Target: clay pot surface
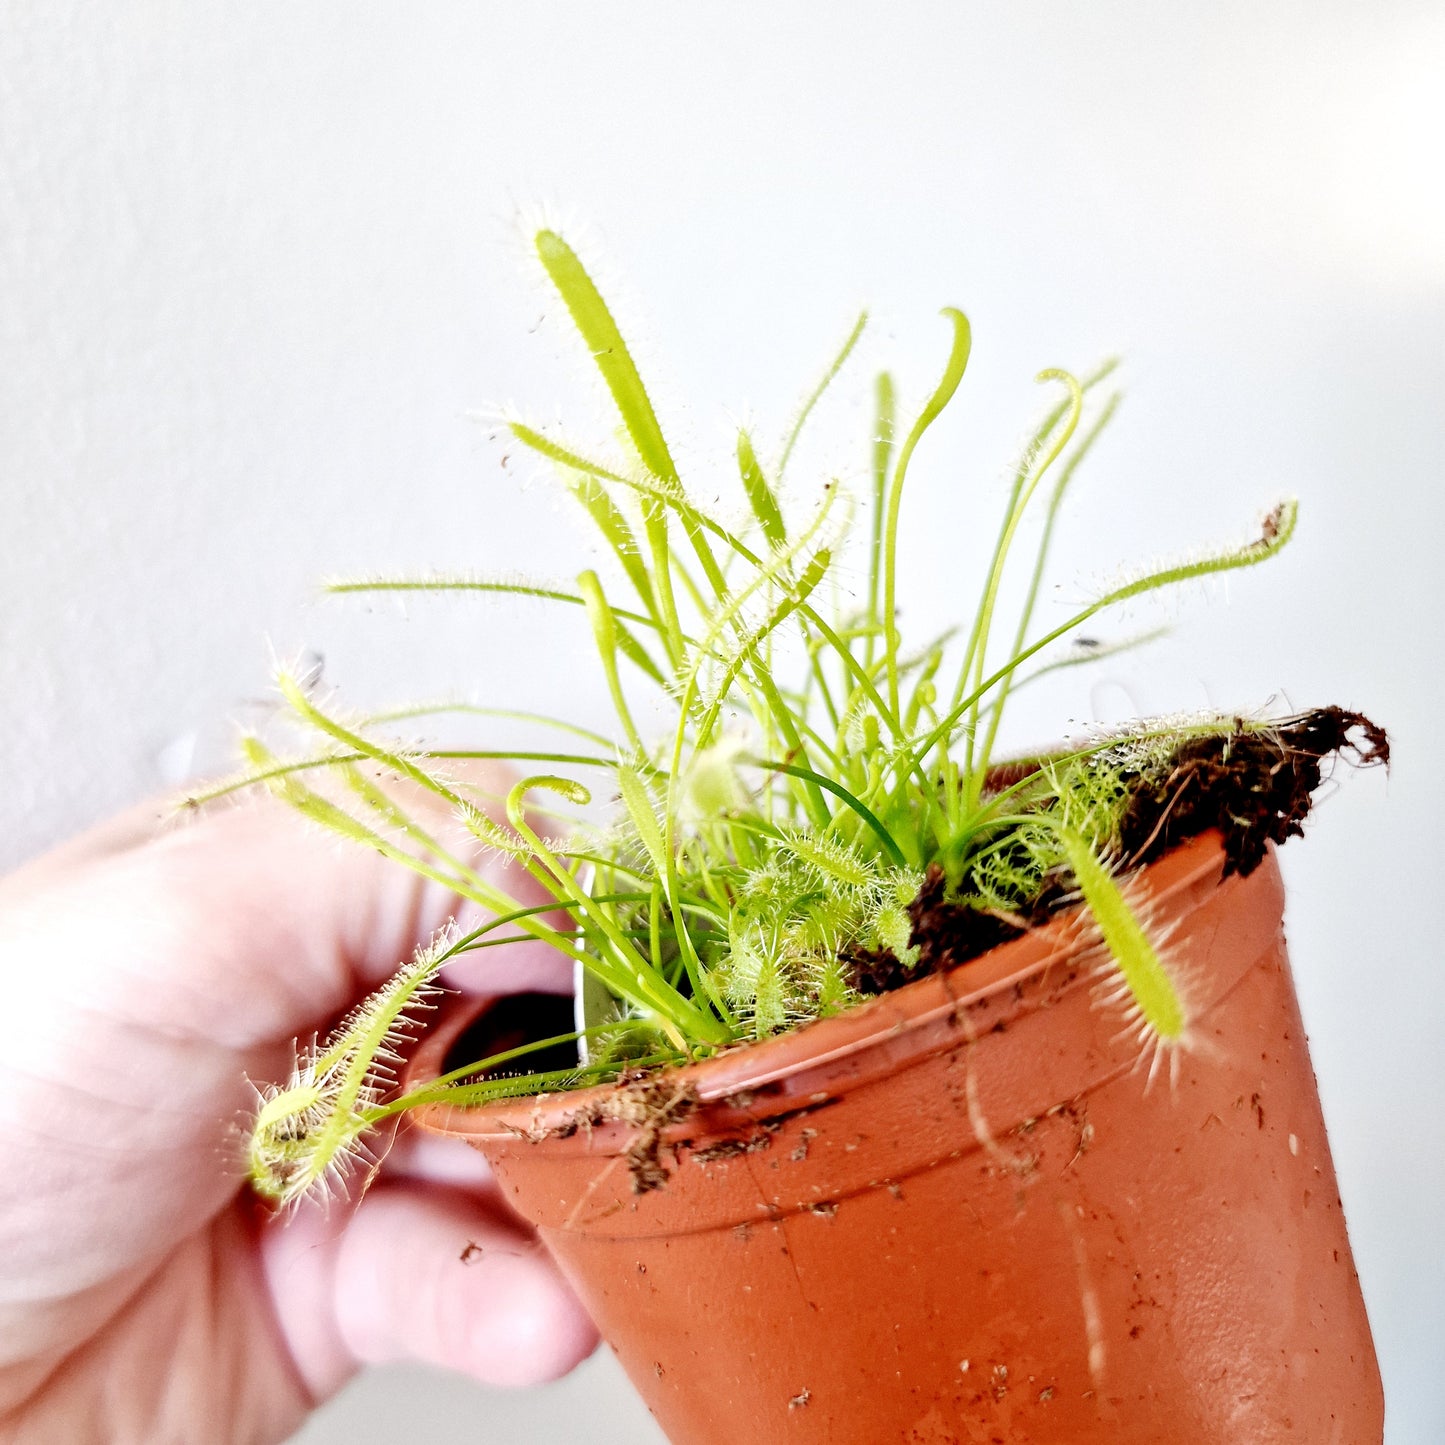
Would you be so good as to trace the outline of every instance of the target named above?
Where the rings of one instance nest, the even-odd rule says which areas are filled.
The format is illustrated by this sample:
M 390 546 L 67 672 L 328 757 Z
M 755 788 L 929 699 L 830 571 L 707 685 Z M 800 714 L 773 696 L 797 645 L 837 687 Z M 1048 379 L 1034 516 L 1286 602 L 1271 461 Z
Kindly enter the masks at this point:
M 1218 837 L 1208 834 L 1152 864 L 1139 882 L 1191 1011 L 1194 1042 L 1149 1084 L 1121 1005 L 1101 1001 L 1109 969 L 1076 922 L 1050 926 L 837 1017 L 662 1077 L 697 1101 L 666 1127 L 609 1122 L 570 1126 L 607 1110 L 618 1091 L 595 1089 L 474 1109 L 429 1108 L 425 1127 L 466 1138 L 486 1155 L 508 1197 L 546 1242 L 674 1445 L 792 1442 L 1051 1445 L 1378 1445 L 1383 1433 L 1382 1393 L 1285 951 L 1282 884 L 1273 851 L 1250 878 L 1224 880 Z M 410 1073 L 432 1075 L 467 1017 L 458 1015 L 427 1040 Z M 667 1169 L 662 1186 L 634 1193 L 638 1159 Z

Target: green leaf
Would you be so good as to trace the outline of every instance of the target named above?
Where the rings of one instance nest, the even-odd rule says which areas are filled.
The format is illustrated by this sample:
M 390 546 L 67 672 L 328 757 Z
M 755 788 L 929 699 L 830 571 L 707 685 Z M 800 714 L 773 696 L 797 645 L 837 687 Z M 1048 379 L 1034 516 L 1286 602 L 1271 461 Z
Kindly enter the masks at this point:
M 949 357 L 940 381 L 907 436 L 900 450 L 888 495 L 884 531 L 883 585 L 884 641 L 888 666 L 889 704 L 893 715 L 899 712 L 896 610 L 897 532 L 902 491 L 913 452 L 928 428 L 952 398 L 964 374 L 971 351 L 971 329 L 967 317 L 955 308 L 945 308 L 942 314 L 952 323 L 954 331 Z
M 745 429 L 738 432 L 737 449 L 738 466 L 750 505 L 768 543 L 774 547 L 783 546 L 786 540 L 786 529 L 774 495 L 764 476 L 749 435 Z
M 697 738 L 704 743 L 708 739 L 733 684 L 746 666 L 755 658 L 763 642 L 778 626 L 803 605 L 825 576 L 832 561 L 831 549 L 822 548 L 812 557 L 788 596 L 769 613 L 763 623 L 746 636 L 741 645 L 727 663 L 716 686 L 714 699 L 698 725 Z
M 834 780 L 805 767 L 779 760 L 756 760 L 757 766 L 811 782 L 837 797 L 867 825 L 877 837 L 889 859 L 896 867 L 907 868 L 907 861 L 896 842 L 874 813 L 848 790 Z
M 572 488 L 574 495 L 587 512 L 618 560 L 644 607 L 650 615 L 656 616 L 656 604 L 650 578 L 635 537 L 626 519 L 594 475 L 584 473 L 579 475 Z
M 1154 944 L 1136 913 L 1130 908 L 1116 881 L 1086 840 L 1071 828 L 1060 828 L 1060 841 L 1082 894 L 1145 1025 L 1154 1038 L 1165 1043 L 1177 1043 L 1184 1035 L 1186 1023 L 1185 1009 Z
M 652 797 L 644 782 L 633 768 L 623 765 L 618 768 L 617 776 L 622 800 L 659 879 L 665 879 L 668 874 L 668 857 L 662 829 L 658 821 Z
M 1148 572 L 1106 594 L 1090 610 L 1096 611 L 1136 596 L 1189 580 L 1254 566 L 1275 555 L 1293 538 L 1298 518 L 1298 501 L 1289 499 L 1278 504 L 1264 519 L 1259 537 L 1236 548 L 1217 552 Z
M 868 620 L 876 626 L 879 620 L 879 587 L 881 579 L 883 533 L 886 492 L 894 443 L 896 418 L 896 400 L 893 380 L 886 371 L 877 376 L 875 387 L 875 422 L 871 466 L 872 479 L 871 534 L 869 557 L 869 597 Z
M 643 464 L 658 478 L 675 483 L 679 478 L 650 399 L 630 353 L 606 303 L 574 251 L 558 233 L 546 228 L 535 233 L 536 253 L 570 313 L 601 374 Z
M 794 856 L 848 888 L 864 889 L 876 880 L 876 873 L 850 848 L 837 840 L 796 831 L 789 831 L 779 835 L 782 846 Z
M 821 398 L 843 367 L 864 331 L 869 316 L 865 309 L 859 315 L 846 341 L 817 386 L 803 404 L 786 441 L 778 466 L 779 477 L 783 476 L 792 453 L 811 413 Z
M 367 578 L 332 580 L 324 584 L 324 591 L 332 595 L 380 593 L 433 593 L 468 592 L 536 598 L 579 606 L 585 605 L 583 598 L 576 594 L 520 580 L 506 580 L 483 577 L 439 575 L 425 578 Z M 614 609 L 615 615 L 646 627 L 658 627 L 657 621 L 647 615 L 622 609 Z
M 595 644 L 617 715 L 627 735 L 630 745 L 640 753 L 645 751 L 635 726 L 618 673 L 616 659 L 619 648 L 619 632 L 611 609 L 596 573 L 590 569 L 578 575 L 578 586 L 585 602 L 594 633 Z
M 923 754 L 944 740 L 970 707 L 1028 659 L 1062 637 L 1074 631 L 1102 611 L 1125 600 L 1189 580 L 1257 565 L 1276 554 L 1292 539 L 1297 524 L 1298 502 L 1292 499 L 1278 504 L 1264 519 L 1259 537 L 1239 547 L 1211 553 L 1149 572 L 1110 591 L 1023 649 L 987 678 L 950 710 L 919 745 Z
M 538 256 L 564 301 L 607 386 L 643 466 L 670 490 L 681 491 L 679 476 L 648 395 L 628 349 L 603 298 L 573 250 L 554 231 L 542 229 L 534 237 Z M 682 653 L 681 630 L 673 594 L 666 516 L 655 503 L 644 506 L 644 524 L 652 561 L 652 576 L 665 635 L 673 663 L 680 661 Z

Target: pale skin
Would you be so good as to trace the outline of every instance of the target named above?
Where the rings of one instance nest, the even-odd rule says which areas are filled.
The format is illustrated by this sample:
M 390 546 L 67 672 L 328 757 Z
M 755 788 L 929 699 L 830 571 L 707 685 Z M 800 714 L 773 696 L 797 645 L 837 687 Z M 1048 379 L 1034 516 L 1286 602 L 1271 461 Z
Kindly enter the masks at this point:
M 0 1081 L 0 1441 L 42 1445 L 178 1445 L 280 1442 L 363 1365 L 402 1358 L 441 1364 L 492 1384 L 533 1384 L 567 1372 L 595 1347 L 594 1329 L 549 1260 L 501 1201 L 479 1158 L 462 1144 L 403 1132 L 364 1198 L 273 1219 L 244 1183 L 244 1129 L 257 1081 L 285 1079 L 295 1041 L 322 1031 L 452 917 L 475 921 L 450 895 L 360 847 L 334 841 L 265 799 L 178 820 L 161 804 L 140 808 L 0 880 L 0 957 L 8 1018 Z M 543 945 L 516 944 L 461 960 L 443 977 L 452 988 L 485 993 L 570 987 L 567 965 Z M 525 903 L 539 901 L 516 876 L 498 876 Z

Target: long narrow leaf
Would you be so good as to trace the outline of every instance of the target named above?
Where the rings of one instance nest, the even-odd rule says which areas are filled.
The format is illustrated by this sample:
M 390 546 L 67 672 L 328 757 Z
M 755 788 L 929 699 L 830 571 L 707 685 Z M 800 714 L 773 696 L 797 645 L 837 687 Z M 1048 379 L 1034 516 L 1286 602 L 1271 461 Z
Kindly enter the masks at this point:
M 457 575 L 439 575 L 426 578 L 390 578 L 384 577 L 330 580 L 323 585 L 323 590 L 330 595 L 350 595 L 376 593 L 472 593 L 506 595 L 555 601 L 577 606 L 585 606 L 583 598 L 576 593 L 521 580 Z M 615 615 L 642 626 L 653 628 L 659 626 L 653 618 L 634 611 L 615 609 Z
M 1069 373 L 1057 369 L 1039 373 L 1038 381 L 1060 381 L 1068 387 L 1069 396 L 1067 412 L 1046 453 L 1011 502 L 1009 515 L 991 564 L 963 666 L 964 677 L 972 660 L 974 683 L 981 678 L 986 665 L 994 613 L 1005 568 L 1016 532 L 1035 492 L 1072 437 L 1081 416 L 1084 394 L 1081 384 Z M 988 766 L 989 749 L 1001 715 L 1001 708 L 995 712 L 993 723 L 981 752 L 977 752 L 978 706 L 975 702 L 966 731 L 967 738 L 964 767 L 974 797 Z M 955 694 L 961 691 L 964 684 L 960 682 Z M 1005 690 L 1010 674 L 1004 677 Z
M 617 775 L 620 795 L 630 818 L 659 878 L 665 877 L 668 871 L 668 859 L 663 831 L 658 822 L 654 803 L 646 786 L 637 772 L 629 766 L 619 766 Z
M 907 860 L 894 839 L 876 815 L 855 796 L 834 780 L 797 764 L 776 760 L 756 760 L 757 766 L 809 781 L 838 798 L 868 826 L 877 838 L 891 862 L 897 867 L 908 867 Z
M 865 309 L 859 315 L 848 337 L 817 386 L 804 402 L 786 440 L 778 465 L 778 474 L 780 478 L 784 475 L 789 460 L 809 417 L 823 395 L 842 369 L 858 342 L 866 326 L 868 314 Z
M 1186 1029 L 1186 1015 L 1182 1001 L 1147 930 L 1100 858 L 1078 833 L 1066 827 L 1060 831 L 1060 841 L 1084 899 L 1149 1033 L 1162 1044 L 1178 1043 Z
M 747 430 L 739 430 L 737 442 L 737 457 L 740 474 L 751 508 L 769 545 L 778 548 L 786 542 L 786 529 L 775 497 L 763 473 Z
M 596 573 L 589 569 L 578 576 L 578 587 L 586 602 L 589 618 L 592 624 L 597 651 L 619 721 L 623 724 L 631 746 L 639 755 L 646 751 L 639 736 L 617 670 L 618 632 L 611 609 Z
M 875 421 L 871 465 L 872 496 L 870 513 L 871 533 L 869 556 L 869 587 L 868 620 L 871 625 L 879 625 L 879 590 L 881 579 L 885 498 L 894 443 L 896 401 L 893 380 L 886 371 L 878 376 L 875 386 Z
M 677 484 L 678 474 L 649 396 L 627 346 L 606 303 L 573 249 L 554 230 L 539 230 L 534 238 L 538 257 L 563 300 L 608 389 L 643 464 L 659 479 Z
M 897 659 L 898 639 L 896 620 L 897 530 L 902 491 L 913 452 L 924 434 L 951 399 L 965 372 L 971 349 L 971 329 L 967 317 L 955 308 L 946 308 L 942 314 L 951 322 L 954 332 L 949 357 L 939 383 L 918 417 L 901 447 L 888 492 L 883 542 L 883 613 L 884 643 L 888 666 L 889 702 L 895 716 L 899 710 Z
M 525 423 L 515 421 L 508 424 L 513 436 L 530 449 L 561 466 L 607 482 L 630 487 L 642 497 L 644 521 L 653 555 L 650 576 L 664 605 L 671 595 L 666 563 L 665 527 L 659 531 L 669 505 L 677 512 L 710 583 L 719 594 L 725 587 L 721 572 L 703 534 L 702 518 L 697 507 L 685 503 L 680 482 L 676 476 L 659 478 L 648 468 L 652 482 L 624 475 L 554 441 Z
M 653 589 L 644 560 L 630 525 L 594 475 L 582 473 L 572 489 L 574 495 L 587 512 L 619 562 L 647 613 L 656 619 L 657 609 Z
M 538 257 L 563 300 L 612 397 L 624 425 L 645 468 L 672 490 L 680 490 L 678 473 L 647 392 L 623 338 L 606 303 L 572 248 L 552 230 L 542 229 L 534 237 Z M 681 657 L 680 629 L 672 587 L 665 513 L 654 505 L 644 507 L 644 525 L 652 560 L 653 580 L 674 663 Z
M 965 712 L 1020 664 L 1107 608 L 1132 598 L 1191 580 L 1254 566 L 1277 554 L 1293 538 L 1298 518 L 1298 502 L 1292 498 L 1277 505 L 1264 519 L 1259 537 L 1237 548 L 1216 552 L 1146 572 L 1108 592 L 1032 643 L 987 678 L 945 715 L 919 746 L 925 754 L 949 736 Z

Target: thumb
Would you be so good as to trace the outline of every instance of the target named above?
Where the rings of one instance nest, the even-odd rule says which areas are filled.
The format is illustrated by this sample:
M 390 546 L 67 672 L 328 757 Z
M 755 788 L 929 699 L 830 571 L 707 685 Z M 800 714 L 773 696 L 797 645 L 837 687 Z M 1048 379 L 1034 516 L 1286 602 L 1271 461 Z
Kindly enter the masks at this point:
M 300 1375 L 318 1402 L 333 1393 L 361 1365 L 408 1359 L 453 1369 L 489 1385 L 534 1385 L 565 1374 L 592 1352 L 598 1340 L 595 1328 L 539 1243 L 474 1199 L 458 1191 L 411 1182 L 376 1186 L 341 1227 L 318 1206 L 308 1205 L 262 1234 L 262 1265 L 281 1331 Z

